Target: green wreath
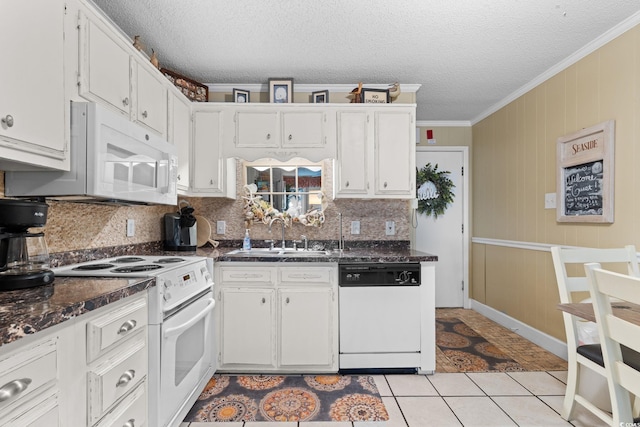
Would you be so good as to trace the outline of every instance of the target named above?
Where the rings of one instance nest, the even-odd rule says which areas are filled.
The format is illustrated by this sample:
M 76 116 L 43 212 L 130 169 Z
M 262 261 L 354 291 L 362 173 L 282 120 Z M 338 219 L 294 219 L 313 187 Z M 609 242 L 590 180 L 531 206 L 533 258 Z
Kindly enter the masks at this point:
M 428 216 L 432 215 L 436 218 L 444 213 L 448 205 L 453 202 L 454 196 L 452 190 L 455 186 L 449 177 L 450 171 L 438 171 L 438 165 L 433 166 L 429 163 L 421 169 L 417 169 L 416 178 L 416 195 L 418 199 L 418 205 L 417 212 L 424 213 Z M 428 188 L 422 188 L 422 185 L 431 182 L 434 186 L 427 185 Z

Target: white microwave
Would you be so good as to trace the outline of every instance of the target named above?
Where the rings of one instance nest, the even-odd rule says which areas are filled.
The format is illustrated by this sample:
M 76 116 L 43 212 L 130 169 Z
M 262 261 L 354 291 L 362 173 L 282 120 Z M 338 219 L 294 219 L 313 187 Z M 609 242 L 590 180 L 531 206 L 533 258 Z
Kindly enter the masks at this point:
M 5 172 L 5 196 L 25 196 L 46 197 L 64 200 L 177 205 L 177 152 L 176 147 L 120 114 L 96 103 L 71 102 L 71 122 L 70 171 L 37 171 Z

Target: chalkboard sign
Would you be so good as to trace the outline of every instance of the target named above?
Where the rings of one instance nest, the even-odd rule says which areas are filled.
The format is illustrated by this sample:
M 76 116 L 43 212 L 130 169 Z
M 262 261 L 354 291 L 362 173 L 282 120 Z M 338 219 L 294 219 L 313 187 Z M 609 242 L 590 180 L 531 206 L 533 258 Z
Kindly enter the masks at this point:
M 590 222 L 613 223 L 613 178 L 614 174 L 613 151 L 614 121 L 608 121 L 558 139 L 558 156 L 557 221 L 562 222 Z
M 602 161 L 595 161 L 579 165 L 564 168 L 565 194 L 564 193 L 565 215 L 603 215 L 603 166 Z

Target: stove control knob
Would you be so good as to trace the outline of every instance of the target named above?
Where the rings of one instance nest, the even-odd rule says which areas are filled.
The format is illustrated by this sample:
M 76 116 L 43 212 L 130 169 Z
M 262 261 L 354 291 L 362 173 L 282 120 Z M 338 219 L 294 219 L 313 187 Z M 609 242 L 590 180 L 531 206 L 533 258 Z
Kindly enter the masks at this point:
M 163 285 L 165 289 L 169 289 L 167 288 L 171 287 L 171 281 L 167 279 L 166 279 L 163 281 Z
M 165 302 L 170 300 L 171 298 L 171 294 L 167 292 L 166 291 L 163 295 L 163 298 Z

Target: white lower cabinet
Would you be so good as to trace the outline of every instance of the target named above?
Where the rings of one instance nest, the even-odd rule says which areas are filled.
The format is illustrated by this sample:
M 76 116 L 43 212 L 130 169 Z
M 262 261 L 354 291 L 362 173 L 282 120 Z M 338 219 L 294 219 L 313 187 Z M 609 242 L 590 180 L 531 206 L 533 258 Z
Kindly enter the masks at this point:
M 216 294 L 220 303 L 217 311 L 219 330 L 220 371 L 239 372 L 336 372 L 338 368 L 337 289 L 337 266 L 333 264 L 295 264 L 284 266 L 269 266 L 262 263 L 241 263 L 232 262 L 217 264 Z
M 0 426 L 23 427 L 66 427 L 113 426 L 141 427 L 147 425 L 147 396 L 146 385 L 148 358 L 147 351 L 147 294 L 144 292 L 105 306 L 9 344 L 0 347 Z

